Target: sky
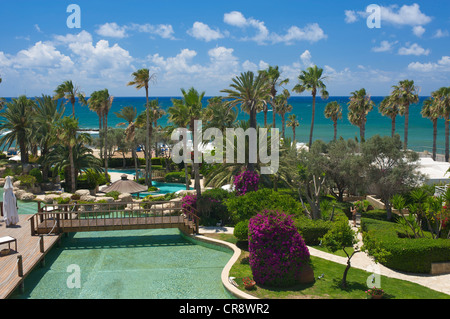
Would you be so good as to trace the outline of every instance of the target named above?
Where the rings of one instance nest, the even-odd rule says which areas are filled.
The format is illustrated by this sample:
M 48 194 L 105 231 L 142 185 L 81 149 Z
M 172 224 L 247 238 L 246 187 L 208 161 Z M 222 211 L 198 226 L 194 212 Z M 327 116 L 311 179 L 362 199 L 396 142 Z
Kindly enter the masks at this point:
M 220 91 L 229 87 L 233 78 L 243 72 L 260 70 L 277 65 L 282 72 L 281 77 L 290 79 L 285 88 L 291 89 L 297 83 L 300 72 L 313 65 L 323 68 L 327 89 L 331 96 L 347 96 L 363 87 L 371 96 L 384 96 L 390 93 L 392 86 L 405 79 L 413 80 L 420 89 L 420 95 L 424 96 L 441 87 L 450 85 L 450 2 L 446 0 L 420 1 L 304 1 L 300 0 L 254 1 L 178 0 L 164 1 L 70 0 L 15 1 L 0 0 L 0 78 L 0 96 L 13 97 L 21 95 L 36 96 L 51 94 L 60 83 L 71 79 L 87 97 L 94 91 L 107 88 L 112 96 L 144 96 L 146 92 L 127 85 L 133 72 L 141 68 L 147 68 L 156 75 L 156 82 L 150 85 L 150 96 L 179 96 L 181 88 L 193 87 L 209 96 L 224 95 Z

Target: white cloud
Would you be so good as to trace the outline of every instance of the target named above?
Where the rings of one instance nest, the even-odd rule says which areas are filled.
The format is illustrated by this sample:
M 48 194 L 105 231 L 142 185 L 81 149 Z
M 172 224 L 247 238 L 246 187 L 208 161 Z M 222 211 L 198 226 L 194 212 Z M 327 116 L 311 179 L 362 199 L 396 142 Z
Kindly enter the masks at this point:
M 398 54 L 403 55 L 418 55 L 416 56 L 423 55 L 427 55 L 431 52 L 429 51 L 431 50 L 422 48 L 421 46 L 416 43 L 412 44 L 408 47 L 402 47 L 398 50 Z
M 253 18 L 246 18 L 241 12 L 233 11 L 232 12 L 224 14 L 224 23 L 241 28 L 252 28 L 256 30 L 256 35 L 249 37 L 243 37 L 242 40 L 249 40 L 254 41 L 259 44 L 268 44 L 266 42 L 291 44 L 295 41 L 300 41 L 307 40 L 305 41 L 315 42 L 326 38 L 327 36 L 317 23 L 313 23 L 306 25 L 303 29 L 296 26 L 291 26 L 283 36 L 276 33 L 270 32 L 263 21 L 260 21 Z
M 244 70 L 245 71 L 250 71 L 257 72 L 258 70 L 258 66 L 254 63 L 248 60 L 246 60 L 246 61 L 242 63 L 242 67 Z M 0 58 L 0 62 L 1 64 L 1 60 Z M 0 57 L 1 59 L 1 55 Z
M 353 23 L 357 21 L 358 19 L 358 15 L 355 11 L 351 10 L 346 10 L 344 11 L 345 15 L 345 22 L 348 23 Z
M 130 24 L 132 25 L 126 27 L 127 29 L 132 30 L 136 30 L 139 32 L 148 33 L 152 35 L 156 35 L 161 37 L 165 39 L 175 39 L 174 35 L 174 31 L 172 25 L 168 24 L 150 25 L 152 24 Z
M 246 18 L 245 18 L 241 12 L 236 11 L 232 11 L 232 12 L 224 14 L 224 22 L 230 25 L 239 27 L 243 27 L 247 26 L 248 23 Z
M 433 37 L 436 38 L 440 38 L 449 36 L 449 32 L 446 30 L 444 30 L 438 29 L 435 33 Z
M 127 36 L 125 29 L 125 27 L 121 27 L 116 24 L 118 23 L 113 22 L 111 23 L 106 23 L 100 26 L 96 31 L 96 33 L 102 36 L 107 37 L 119 38 L 123 38 Z
M 425 63 L 417 62 L 413 62 L 408 65 L 408 69 L 414 71 L 425 72 L 438 71 L 445 72 L 449 72 L 450 70 L 450 56 L 442 56 L 442 58 L 436 62 L 429 62 Z
M 62 44 L 68 44 L 76 42 L 79 43 L 88 43 L 93 41 L 92 35 L 88 32 L 84 30 L 83 30 L 77 34 L 68 34 L 64 36 L 62 35 L 57 35 L 53 36 L 54 40 L 53 42 L 57 45 Z
M 390 24 L 397 25 L 422 26 L 427 24 L 433 19 L 422 12 L 419 5 L 415 3 L 411 5 L 404 5 L 399 8 L 398 5 L 384 6 L 380 6 L 380 10 L 381 24 L 387 23 Z M 355 22 L 360 18 L 358 17 L 367 18 L 370 13 L 363 11 L 345 10 L 345 23 L 351 23 Z
M 305 50 L 300 56 L 300 59 L 302 63 L 305 68 L 313 66 L 313 62 L 312 64 L 311 59 L 312 58 L 311 54 L 309 50 Z
M 287 44 L 291 44 L 295 41 L 300 41 L 305 40 L 309 41 L 314 42 L 327 38 L 327 36 L 317 23 L 313 23 L 301 28 L 294 26 L 290 27 L 287 32 L 284 36 L 280 36 L 276 34 L 272 34 L 272 42 L 276 43 L 279 42 L 283 42 Z
M 63 54 L 55 48 L 52 44 L 39 41 L 35 45 L 28 49 L 19 51 L 15 56 L 11 58 L 10 63 L 15 68 L 71 68 L 74 64 L 71 59 L 71 58 Z
M 392 46 L 396 44 L 398 42 L 391 42 L 384 40 L 382 42 L 381 40 L 380 46 L 376 47 L 373 47 L 372 50 L 374 52 L 385 52 L 390 51 L 392 50 Z
M 428 23 L 433 19 L 420 11 L 420 6 L 415 3 L 409 6 L 405 5 L 401 6 L 397 11 L 398 6 L 394 5 L 387 7 L 381 6 L 381 17 L 382 23 L 386 22 L 398 25 L 408 25 L 413 26 L 420 25 L 424 25 Z
M 421 37 L 425 31 L 425 28 L 419 25 L 420 26 L 414 26 L 412 30 L 413 30 L 413 32 L 416 36 Z
M 216 40 L 224 37 L 224 34 L 219 31 L 220 30 L 215 30 L 211 29 L 208 25 L 198 21 L 194 23 L 192 28 L 187 31 L 187 33 L 195 38 L 208 42 L 212 40 Z

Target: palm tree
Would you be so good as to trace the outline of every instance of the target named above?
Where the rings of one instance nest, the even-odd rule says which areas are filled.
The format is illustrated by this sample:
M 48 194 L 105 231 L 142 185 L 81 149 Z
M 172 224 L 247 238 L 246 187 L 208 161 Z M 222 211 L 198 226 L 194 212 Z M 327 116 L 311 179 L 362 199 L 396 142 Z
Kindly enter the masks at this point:
M 208 99 L 208 103 L 203 113 L 202 117 L 206 122 L 204 126 L 205 129 L 210 128 L 215 128 L 219 129 L 224 134 L 227 128 L 231 128 L 235 126 L 238 114 L 237 108 L 229 108 L 223 98 L 218 96 Z
M 76 180 L 74 160 L 73 151 L 73 147 L 76 145 L 77 141 L 78 120 L 72 116 L 64 117 L 56 123 L 56 134 L 61 143 L 68 148 L 68 153 L 70 169 L 71 188 L 72 194 L 76 189 Z
M 127 84 L 129 86 L 135 86 L 138 90 L 145 87 L 146 97 L 146 128 L 147 132 L 146 137 L 146 167 L 145 182 L 148 187 L 152 186 L 151 158 L 150 140 L 152 133 L 152 124 L 150 121 L 150 108 L 148 95 L 149 83 L 156 81 L 156 74 L 154 73 L 150 74 L 149 69 L 140 69 L 132 73 L 133 78 L 134 79 Z
M 363 142 L 365 141 L 365 126 L 367 119 L 367 115 L 373 108 L 374 104 L 370 97 L 366 94 L 366 90 L 363 88 L 359 90 L 351 93 L 350 101 L 348 103 L 348 107 L 349 111 L 348 116 L 349 121 L 354 125 L 358 126 L 360 129 L 360 141 Z
M 205 94 L 205 92 L 200 93 L 192 87 L 187 91 L 181 89 L 182 94 L 183 98 L 183 103 L 188 107 L 189 126 L 191 131 L 194 153 L 193 171 L 194 171 L 195 186 L 197 197 L 197 199 L 201 197 L 201 192 L 199 170 L 199 158 L 194 158 L 198 153 L 198 145 L 195 140 L 195 134 L 194 125 L 195 121 L 200 119 L 202 115 L 202 100 Z
M 173 123 L 173 127 L 166 128 L 170 131 L 172 131 L 177 128 L 181 128 L 186 129 L 189 124 L 189 111 L 187 105 L 184 104 L 182 100 L 178 99 L 172 99 L 173 106 L 168 109 L 169 118 L 169 122 Z M 186 190 L 189 190 L 190 181 L 188 173 L 188 168 L 187 161 L 182 161 L 184 162 L 185 176 Z M 186 151 L 187 147 L 187 142 L 186 138 L 183 138 L 184 148 Z
M 436 96 L 435 92 L 432 92 L 432 96 L 424 101 L 423 104 L 421 112 L 422 117 L 427 118 L 431 120 L 433 124 L 433 147 L 432 156 L 433 160 L 436 160 L 436 150 L 437 128 L 437 123 L 439 116 L 440 118 L 441 112 L 439 102 L 439 101 L 436 97 Z
M 76 97 L 77 97 L 81 99 L 85 98 L 83 93 L 79 91 L 78 87 L 74 86 L 71 80 L 68 80 L 59 85 L 54 92 L 55 92 L 55 94 L 54 99 L 58 99 L 65 98 L 71 102 L 72 106 L 72 116 L 75 116 L 75 107 Z
M 300 125 L 298 119 L 297 121 L 297 117 L 295 114 L 291 114 L 288 116 L 287 127 L 292 127 L 293 133 L 293 141 L 295 144 L 296 136 L 296 127 L 298 127 Z
M 99 117 L 99 133 L 102 132 L 102 126 L 103 128 L 103 136 L 104 142 L 103 144 L 104 148 L 103 150 L 104 154 L 103 156 L 105 164 L 105 177 L 108 178 L 108 166 L 107 143 L 108 121 L 108 114 L 113 102 L 114 97 L 109 95 L 108 89 L 103 89 L 92 93 L 91 96 L 87 102 L 91 110 L 95 110 Z
M 439 102 L 440 115 L 444 118 L 445 124 L 445 161 L 448 162 L 449 160 L 449 138 L 450 132 L 449 128 L 450 114 L 450 87 L 442 87 L 433 93 L 435 98 Z
M 226 102 L 229 107 L 234 107 L 240 104 L 241 110 L 242 110 L 250 114 L 249 125 L 252 128 L 256 130 L 257 125 L 256 118 L 257 111 L 268 99 L 270 95 L 270 90 L 271 88 L 269 84 L 261 73 L 256 76 L 253 72 L 249 71 L 248 72 L 242 73 L 238 76 L 232 79 L 233 84 L 230 84 L 231 89 L 225 89 L 221 91 L 228 94 L 227 98 L 231 100 Z M 249 163 L 248 168 L 250 171 L 254 171 L 254 163 Z
M 307 90 L 311 91 L 312 96 L 313 100 L 312 105 L 312 115 L 310 132 L 309 143 L 309 149 L 312 144 L 313 131 L 315 114 L 315 103 L 317 91 L 319 89 L 322 99 L 328 99 L 329 94 L 326 90 L 326 86 L 323 81 L 327 78 L 323 76 L 323 69 L 317 67 L 317 64 L 312 67 L 308 67 L 306 71 L 301 71 L 301 73 L 298 77 L 299 82 L 293 89 L 294 92 L 301 93 Z
M 258 73 L 264 76 L 269 84 L 270 88 L 270 103 L 272 107 L 272 111 L 273 121 L 272 125 L 274 129 L 276 127 L 275 116 L 276 114 L 274 102 L 275 97 L 277 94 L 277 88 L 286 84 L 290 82 L 288 78 L 281 80 L 279 79 L 281 74 L 278 66 L 270 66 L 265 70 L 259 70 Z M 266 127 L 267 125 L 268 101 L 264 101 L 263 105 L 264 119 L 264 126 Z
M 404 149 L 407 150 L 408 137 L 409 115 L 409 108 L 410 104 L 419 102 L 419 95 L 418 97 L 419 89 L 414 84 L 414 80 L 402 80 L 404 81 L 399 81 L 398 85 L 394 85 L 391 95 L 395 101 L 396 104 L 402 105 L 402 109 L 404 112 L 405 117 L 404 138 Z
M 8 148 L 14 143 L 19 146 L 20 150 L 22 164 L 26 164 L 29 162 L 28 149 L 30 137 L 33 133 L 33 110 L 35 102 L 23 95 L 17 98 L 13 98 L 12 101 L 6 104 L 6 109 L 0 115 L 0 129 L 8 132 L 0 138 L 0 144 L 3 145 L 3 149 Z
M 327 103 L 324 112 L 325 117 L 332 120 L 333 122 L 334 132 L 334 136 L 333 140 L 336 140 L 337 136 L 337 121 L 342 118 L 342 108 L 340 104 L 336 101 L 332 101 L 332 102 Z
M 127 142 L 132 142 L 133 147 L 132 148 L 132 156 L 134 160 L 135 166 L 135 177 L 138 182 L 138 166 L 136 153 L 135 136 L 135 120 L 137 116 L 137 111 L 135 107 L 129 106 L 125 106 L 118 112 L 113 112 L 117 117 L 126 121 L 124 122 L 118 123 L 117 126 L 127 125 L 125 132 Z
M 41 151 L 40 161 L 43 169 L 42 168 L 43 177 L 45 181 L 48 179 L 48 174 L 50 167 L 50 163 L 45 161 L 46 156 L 50 150 L 51 147 L 56 143 L 57 139 L 55 135 L 55 123 L 59 121 L 64 116 L 65 108 L 62 102 L 59 103 L 50 96 L 46 95 L 42 95 L 42 97 L 36 99 L 36 106 L 34 110 L 34 116 L 35 114 L 33 134 Z
M 403 115 L 404 113 L 403 105 L 398 104 L 395 98 L 391 95 L 386 97 L 382 100 L 382 101 L 379 106 L 379 112 L 384 116 L 391 118 L 391 137 L 394 137 L 395 134 L 396 118 L 399 115 Z
M 291 112 L 292 110 L 292 105 L 288 104 L 288 99 L 290 96 L 289 90 L 285 89 L 284 89 L 282 94 L 276 96 L 273 102 L 272 101 L 274 108 L 274 112 L 278 113 L 281 117 L 282 121 L 282 134 L 283 140 L 285 137 L 285 114 Z

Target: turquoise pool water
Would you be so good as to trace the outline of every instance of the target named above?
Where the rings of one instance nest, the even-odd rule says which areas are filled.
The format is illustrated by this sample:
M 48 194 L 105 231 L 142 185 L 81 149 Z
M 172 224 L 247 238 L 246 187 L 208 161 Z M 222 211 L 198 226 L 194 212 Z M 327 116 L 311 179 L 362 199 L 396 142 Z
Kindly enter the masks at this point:
M 62 246 L 51 249 L 46 258 L 46 266 L 41 269 L 38 265 L 25 280 L 25 291 L 22 295 L 17 291 L 12 295 L 12 299 L 60 299 L 64 298 L 77 299 L 182 299 L 222 299 L 231 298 L 225 290 L 220 279 L 223 268 L 232 256 L 232 251 L 216 249 L 193 243 L 182 236 L 178 229 L 154 229 L 148 230 L 90 232 L 80 232 L 62 238 Z M 77 273 L 79 280 L 80 288 L 77 288 Z
M 156 192 L 146 193 L 147 192 L 140 193 L 140 197 L 144 197 L 150 194 L 162 194 L 173 193 L 182 190 L 186 190 L 186 186 L 185 184 L 173 183 L 167 183 L 155 181 L 152 181 L 152 185 L 160 189 Z M 126 174 L 135 175 L 135 170 L 133 169 L 126 169 L 116 170 L 112 169 L 108 172 L 122 173 Z

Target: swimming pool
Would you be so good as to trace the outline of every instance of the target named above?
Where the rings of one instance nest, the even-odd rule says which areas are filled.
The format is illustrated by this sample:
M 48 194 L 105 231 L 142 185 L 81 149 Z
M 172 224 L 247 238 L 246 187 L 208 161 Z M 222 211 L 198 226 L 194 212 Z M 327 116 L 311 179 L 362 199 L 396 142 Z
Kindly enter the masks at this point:
M 162 194 L 162 195 L 170 193 L 174 193 L 181 190 L 186 190 L 186 186 L 185 184 L 175 183 L 166 183 L 164 182 L 152 181 L 152 185 L 160 189 L 158 190 L 160 191 L 150 192 L 144 192 L 139 194 L 140 197 L 144 197 L 150 194 Z M 112 169 L 108 172 L 120 173 L 132 175 L 134 176 L 135 175 L 135 171 L 134 169 L 130 169 L 116 170 Z
M 55 247 L 46 255 L 46 267 L 36 267 L 25 280 L 25 293 L 13 292 L 12 299 L 60 299 L 64 298 L 77 299 L 148 299 L 226 299 L 231 298 L 221 283 L 221 272 L 232 255 L 231 251 L 221 248 L 214 249 L 193 243 L 182 236 L 178 229 L 153 229 L 147 230 L 92 232 L 76 233 L 62 239 L 61 247 Z M 79 289 L 77 285 L 77 275 L 79 279 Z
M 36 214 L 38 210 L 38 205 L 36 201 L 25 201 L 17 200 L 18 212 L 18 214 Z M 2 186 L 0 189 L 0 201 L 3 201 L 3 197 L 4 189 Z

